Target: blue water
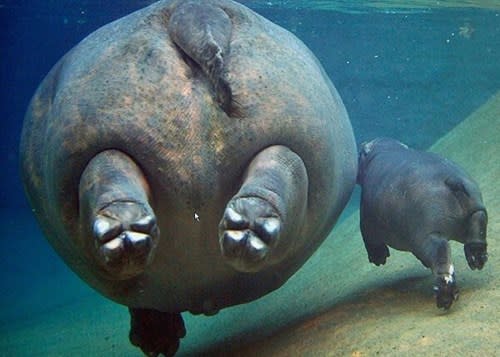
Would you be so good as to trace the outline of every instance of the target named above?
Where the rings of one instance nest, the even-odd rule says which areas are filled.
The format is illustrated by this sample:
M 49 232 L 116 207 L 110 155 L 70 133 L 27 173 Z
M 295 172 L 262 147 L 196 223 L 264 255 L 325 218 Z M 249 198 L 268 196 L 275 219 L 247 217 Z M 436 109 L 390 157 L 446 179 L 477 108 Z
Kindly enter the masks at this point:
M 500 89 L 500 10 L 475 8 L 439 9 L 398 12 L 356 8 L 356 12 L 322 11 L 304 8 L 298 9 L 282 6 L 277 2 L 270 6 L 244 1 L 247 6 L 255 5 L 256 11 L 293 32 L 309 46 L 319 59 L 341 94 L 351 119 L 358 143 L 382 135 L 397 138 L 413 147 L 425 149 L 460 122 Z M 0 146 L 2 174 L 0 178 L 0 313 L 0 334 L 13 324 L 21 324 L 36 313 L 50 312 L 55 308 L 92 292 L 71 274 L 43 239 L 24 197 L 18 173 L 18 147 L 24 112 L 36 87 L 57 60 L 89 33 L 108 22 L 146 5 L 152 1 L 102 1 L 94 0 L 10 1 L 0 0 L 0 119 Z M 58 288 L 62 281 L 65 285 L 63 289 Z

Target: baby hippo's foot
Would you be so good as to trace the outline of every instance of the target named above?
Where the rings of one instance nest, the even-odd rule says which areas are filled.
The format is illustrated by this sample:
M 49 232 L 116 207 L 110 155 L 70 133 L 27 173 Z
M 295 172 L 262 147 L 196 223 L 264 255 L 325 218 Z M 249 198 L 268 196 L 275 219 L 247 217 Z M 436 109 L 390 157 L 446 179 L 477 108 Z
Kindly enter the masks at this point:
M 254 197 L 241 197 L 231 200 L 227 206 L 220 224 L 220 245 L 222 254 L 236 270 L 244 272 L 255 272 L 260 270 L 265 266 L 265 262 L 271 251 L 276 246 L 281 230 L 281 220 L 275 208 L 268 202 L 262 198 Z
M 96 216 L 93 223 L 93 233 L 97 250 L 97 257 L 104 268 L 113 278 L 121 280 L 130 278 L 142 273 L 148 264 L 152 260 L 153 252 L 159 236 L 159 230 L 156 223 L 156 219 L 150 207 L 136 202 L 128 201 L 116 201 L 101 209 Z
M 456 283 L 455 274 L 453 273 L 451 274 L 447 274 L 439 275 L 436 280 L 436 283 L 434 287 L 434 291 L 436 296 L 437 307 L 442 308 L 446 310 L 450 308 L 453 302 L 458 299 L 458 289 Z
M 477 269 L 481 270 L 487 261 L 488 257 L 487 251 L 487 247 L 486 243 L 477 243 L 466 243 L 464 246 L 464 250 L 465 254 L 469 267 L 473 270 Z
M 390 253 L 388 247 L 384 244 L 375 245 L 373 244 L 369 244 L 365 243 L 365 247 L 367 251 L 369 260 L 369 262 L 374 264 L 378 266 L 383 265 L 386 263 L 386 259 L 390 256 Z

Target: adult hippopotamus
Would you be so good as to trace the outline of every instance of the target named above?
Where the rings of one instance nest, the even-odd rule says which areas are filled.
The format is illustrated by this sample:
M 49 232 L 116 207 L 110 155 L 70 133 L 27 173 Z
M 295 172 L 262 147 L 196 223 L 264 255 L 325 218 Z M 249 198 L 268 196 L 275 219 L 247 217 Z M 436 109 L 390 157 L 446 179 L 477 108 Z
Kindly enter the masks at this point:
M 213 314 L 223 307 L 251 301 L 281 286 L 305 262 L 327 236 L 351 195 L 357 172 L 356 146 L 351 125 L 340 97 L 314 55 L 295 36 L 234 1 L 224 0 L 202 1 L 179 1 L 163 0 L 109 24 L 88 36 L 57 63 L 37 90 L 27 111 L 21 142 L 22 177 L 30 202 L 47 238 L 64 260 L 82 279 L 105 296 L 131 309 L 131 341 L 149 355 L 175 353 L 185 332 L 181 312 Z

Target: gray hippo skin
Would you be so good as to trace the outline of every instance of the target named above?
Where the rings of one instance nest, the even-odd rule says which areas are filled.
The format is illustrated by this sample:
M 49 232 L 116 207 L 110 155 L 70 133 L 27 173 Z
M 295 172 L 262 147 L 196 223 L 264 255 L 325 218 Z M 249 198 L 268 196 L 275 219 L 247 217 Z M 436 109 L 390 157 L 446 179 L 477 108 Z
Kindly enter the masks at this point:
M 92 287 L 118 303 L 128 306 L 131 314 L 130 341 L 149 355 L 174 354 L 185 331 L 180 312 L 212 314 L 224 307 L 251 301 L 281 286 L 307 260 L 331 230 L 351 194 L 357 175 L 357 152 L 352 129 L 340 97 L 313 54 L 290 33 L 233 1 L 216 0 L 212 1 L 161 1 L 97 30 L 65 55 L 54 67 L 36 91 L 26 115 L 21 144 L 22 177 L 29 200 L 48 240 L 71 268 Z
M 370 142 L 362 144 L 359 155 L 359 171 L 357 181 L 362 188 L 360 215 L 360 227 L 369 261 L 377 265 L 385 264 L 389 252 L 387 245 L 395 249 L 412 252 L 425 266 L 431 269 L 436 279 L 434 288 L 438 307 L 448 309 L 458 296 L 454 270 L 451 259 L 448 240 L 453 240 L 463 243 L 466 259 L 471 269 L 482 269 L 487 259 L 487 245 L 486 241 L 487 213 L 477 184 L 456 164 L 433 153 L 416 151 L 395 140 L 387 138 L 378 138 Z

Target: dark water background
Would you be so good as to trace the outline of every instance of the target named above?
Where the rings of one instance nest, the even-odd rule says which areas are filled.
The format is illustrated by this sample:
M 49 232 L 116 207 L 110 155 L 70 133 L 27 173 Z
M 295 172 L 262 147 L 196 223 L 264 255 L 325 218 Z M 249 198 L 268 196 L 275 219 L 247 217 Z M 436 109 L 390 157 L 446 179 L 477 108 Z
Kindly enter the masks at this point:
M 464 119 L 500 88 L 500 11 L 480 9 L 434 9 L 397 13 L 369 10 L 359 13 L 259 6 L 256 11 L 293 32 L 308 45 L 320 60 L 342 96 L 350 116 L 358 143 L 381 135 L 395 137 L 417 148 L 426 148 Z M 0 332 L 14 322 L 29 318 L 32 314 L 46 311 L 91 292 L 62 263 L 43 239 L 24 197 L 18 173 L 18 148 L 23 116 L 31 96 L 42 79 L 59 58 L 88 34 L 99 27 L 145 5 L 151 1 L 102 1 L 96 0 L 0 1 L 0 126 L 0 149 L 2 173 L 0 180 Z M 469 37 L 460 35 L 461 26 L 474 29 Z

